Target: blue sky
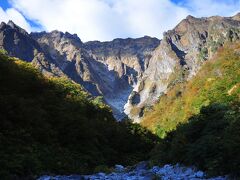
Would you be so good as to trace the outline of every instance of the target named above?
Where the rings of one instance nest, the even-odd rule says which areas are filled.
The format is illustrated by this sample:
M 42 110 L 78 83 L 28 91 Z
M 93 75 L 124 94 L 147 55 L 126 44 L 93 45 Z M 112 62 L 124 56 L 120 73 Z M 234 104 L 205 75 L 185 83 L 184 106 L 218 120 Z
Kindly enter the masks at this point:
M 34 31 L 51 31 L 55 29 L 72 33 L 77 33 L 83 41 L 96 40 L 109 40 L 120 37 L 124 38 L 131 37 L 139 37 L 147 35 L 161 38 L 163 32 L 173 28 L 184 18 L 189 14 L 198 17 L 218 15 L 225 16 L 232 16 L 240 11 L 240 0 L 0 0 L 0 21 L 7 21 L 11 19 L 17 24 L 29 32 Z
M 14 7 L 7 1 L 9 0 L 0 0 L 0 6 L 4 11 L 8 9 Z M 24 17 L 28 23 L 29 23 L 31 27 L 34 27 L 38 29 L 41 29 L 41 25 L 36 23 L 30 19 L 28 19 L 25 17 Z M 24 16 L 23 13 L 22 15 Z
M 8 2 L 8 0 L 1 0 L 0 3 L 0 5 L 4 10 L 11 7 L 11 6 Z M 176 4 L 184 2 L 184 0 L 172 0 L 172 2 L 176 3 Z
M 12 6 L 7 2 L 9 1 L 6 0 L 1 0 L 0 2 L 0 6 L 5 10 L 10 7 Z

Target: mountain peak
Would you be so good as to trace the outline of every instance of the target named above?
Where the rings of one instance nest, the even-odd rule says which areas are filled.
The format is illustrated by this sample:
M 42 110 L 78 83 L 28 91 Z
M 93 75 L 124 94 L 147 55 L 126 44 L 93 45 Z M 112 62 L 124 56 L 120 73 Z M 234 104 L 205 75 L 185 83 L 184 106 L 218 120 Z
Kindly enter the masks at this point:
M 188 20 L 197 19 L 193 16 L 189 15 L 185 18 Z
M 1 22 L 0 27 L 0 29 L 3 29 L 6 25 L 6 23 L 5 22 Z
M 189 15 L 183 20 L 173 29 L 164 34 L 163 40 L 146 36 L 139 38 L 118 38 L 111 41 L 102 42 L 98 41 L 93 41 L 82 43 L 77 35 L 66 32 L 61 32 L 57 30 L 49 32 L 31 33 L 28 37 L 18 36 L 17 26 L 11 21 L 1 29 L 5 33 L 2 41 L 6 48 L 12 55 L 28 61 L 39 62 L 39 66 L 50 74 L 69 77 L 76 82 L 82 84 L 85 89 L 93 95 L 102 95 L 104 99 L 113 110 L 114 115 L 119 119 L 126 114 L 135 121 L 139 121 L 142 116 L 144 108 L 156 102 L 159 97 L 170 88 L 180 81 L 184 81 L 193 78 L 205 61 L 214 55 L 218 47 L 223 46 L 225 41 L 234 41 L 240 38 L 237 30 L 240 26 L 240 22 L 232 19 L 239 17 L 239 14 L 233 17 L 223 17 L 217 16 L 197 18 Z M 233 29 L 231 35 L 227 37 L 229 29 Z M 186 75 L 178 72 L 182 70 L 186 71 Z M 37 49 L 39 53 L 35 56 L 34 50 Z M 215 43 L 221 40 L 222 44 Z M 173 77 L 177 79 L 170 79 Z M 29 54 L 25 53 L 29 51 Z
M 68 32 L 65 32 L 64 36 L 67 38 L 72 39 L 78 41 L 82 43 L 81 39 L 79 38 L 77 34 L 72 34 Z
M 7 24 L 4 22 L 1 23 L 0 28 L 3 29 L 7 28 L 8 29 L 13 29 L 17 31 L 26 35 L 28 35 L 28 33 L 23 29 L 17 25 L 11 20 L 9 20 Z
M 19 27 L 11 20 L 9 20 L 7 24 L 8 25 L 13 28 Z
M 46 34 L 48 34 L 55 37 L 56 36 L 57 37 L 61 37 L 65 34 L 64 33 L 58 30 L 54 30 L 48 33 Z
M 240 21 L 240 12 L 238 13 L 231 18 L 238 21 Z

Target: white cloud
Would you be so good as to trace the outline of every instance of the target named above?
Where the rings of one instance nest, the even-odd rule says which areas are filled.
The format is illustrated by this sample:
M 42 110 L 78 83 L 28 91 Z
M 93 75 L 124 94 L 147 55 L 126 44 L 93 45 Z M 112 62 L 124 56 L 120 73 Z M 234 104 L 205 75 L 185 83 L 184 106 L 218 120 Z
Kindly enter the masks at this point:
M 191 13 L 198 17 L 209 16 L 217 15 L 226 16 L 232 16 L 236 14 L 236 13 L 240 11 L 240 0 L 200 0 L 188 0 L 185 5 L 185 7 L 191 9 Z
M 17 24 L 29 32 L 31 31 L 31 27 L 30 26 L 21 13 L 19 13 L 16 9 L 12 8 L 7 9 L 4 11 L 0 6 L 0 22 L 9 22 L 7 21 L 12 20 Z
M 171 29 L 182 19 L 186 17 L 189 14 L 200 17 L 202 16 L 221 15 L 228 16 L 232 15 L 240 10 L 240 0 L 181 0 L 184 2 L 177 5 L 168 0 L 9 0 L 13 7 L 22 13 L 26 17 L 40 24 L 43 28 L 45 30 L 49 31 L 57 29 L 63 31 L 67 31 L 71 33 L 77 33 L 83 41 L 92 40 L 111 40 L 118 37 L 126 38 L 127 37 L 138 37 L 148 35 L 161 38 L 164 31 Z
M 118 37 L 138 37 L 148 35 L 161 38 L 162 32 L 172 28 L 183 18 L 188 15 L 188 11 L 181 7 L 179 7 L 167 0 L 91 0 L 15 0 L 11 0 L 10 3 L 28 18 L 38 22 L 45 30 L 50 31 L 56 29 L 63 31 L 67 31 L 71 33 L 77 33 L 83 41 L 92 40 L 111 40 Z

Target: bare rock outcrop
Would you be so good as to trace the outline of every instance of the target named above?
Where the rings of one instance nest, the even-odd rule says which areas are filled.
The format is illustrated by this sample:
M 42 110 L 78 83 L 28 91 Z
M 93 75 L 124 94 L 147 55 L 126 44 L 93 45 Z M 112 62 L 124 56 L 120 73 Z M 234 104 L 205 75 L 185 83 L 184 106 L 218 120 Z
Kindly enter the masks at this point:
M 88 92 L 94 96 L 103 96 L 104 100 L 113 110 L 115 117 L 119 120 L 127 116 L 136 122 L 140 121 L 146 109 L 150 108 L 154 103 L 158 101 L 160 96 L 167 92 L 167 90 L 178 83 L 191 79 L 199 70 L 204 62 L 214 55 L 217 49 L 228 42 L 236 41 L 240 39 L 240 15 L 238 14 L 232 17 L 225 17 L 215 16 L 207 18 L 197 18 L 190 16 L 180 22 L 175 28 L 164 33 L 164 37 L 161 41 L 156 38 L 152 38 L 147 36 L 135 39 L 130 38 L 124 39 L 116 39 L 108 42 L 92 41 L 84 43 L 81 40 L 76 34 L 65 33 L 58 31 L 34 33 L 29 34 L 11 21 L 7 23 L 1 23 L 0 28 L 0 47 L 6 50 L 10 56 L 14 56 L 29 62 L 31 62 L 45 74 L 49 76 L 64 76 L 82 85 Z

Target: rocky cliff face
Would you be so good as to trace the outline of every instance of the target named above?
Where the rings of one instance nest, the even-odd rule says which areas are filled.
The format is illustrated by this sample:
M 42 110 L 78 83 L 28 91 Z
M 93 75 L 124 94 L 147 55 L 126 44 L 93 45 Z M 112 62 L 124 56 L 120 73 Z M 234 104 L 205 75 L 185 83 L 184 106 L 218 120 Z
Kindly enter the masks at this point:
M 160 41 L 155 38 L 151 38 L 146 36 L 146 37 L 135 39 L 127 38 L 129 39 L 116 39 L 110 42 L 88 42 L 85 44 L 85 48 L 90 55 L 99 63 L 103 65 L 107 69 L 95 69 L 96 72 L 100 74 L 99 80 L 100 78 L 99 88 L 101 92 L 104 96 L 105 101 L 113 108 L 113 113 L 120 112 L 117 117 L 121 118 L 125 116 L 124 110 L 124 106 L 127 102 L 130 94 L 133 88 L 137 83 L 148 66 L 149 61 L 151 57 L 151 52 L 159 45 Z M 95 68 L 100 66 L 94 65 Z
M 151 52 L 159 45 L 160 41 L 156 38 L 146 37 L 135 39 L 116 39 L 110 42 L 103 42 L 95 41 L 84 43 L 83 44 L 77 35 L 55 31 L 48 33 L 44 32 L 38 33 L 33 33 L 29 34 L 12 22 L 7 23 L 9 24 L 2 23 L 0 31 L 0 48 L 4 48 L 11 55 L 33 63 L 37 67 L 46 75 L 55 76 L 65 76 L 82 85 L 89 92 L 95 96 L 103 96 L 105 102 L 111 106 L 114 114 L 117 119 L 121 119 L 125 116 L 124 111 L 124 105 L 127 103 L 129 94 L 132 93 L 133 85 L 136 84 L 141 77 L 146 68 L 151 57 Z
M 217 16 L 208 18 L 197 18 L 189 16 L 177 25 L 174 29 L 164 33 L 164 37 L 160 44 L 152 53 L 152 57 L 150 58 L 148 67 L 143 74 L 142 77 L 134 88 L 125 107 L 125 113 L 132 119 L 139 122 L 146 108 L 148 108 L 158 100 L 160 96 L 177 83 L 191 79 L 201 67 L 204 62 L 213 55 L 219 47 L 223 46 L 226 42 L 236 41 L 240 39 L 240 13 L 235 16 L 231 17 L 221 17 Z
M 106 103 L 112 107 L 114 114 L 117 119 L 121 119 L 125 116 L 124 112 L 124 107 L 132 90 L 132 86 L 137 83 L 142 74 L 145 70 L 151 56 L 150 54 L 157 46 L 159 44 L 159 40 L 155 38 L 145 37 L 137 39 L 116 39 L 111 42 L 102 42 L 94 41 L 83 44 L 77 35 L 73 35 L 56 31 L 48 33 L 32 33 L 31 36 L 38 42 L 45 53 L 50 55 L 53 60 L 57 63 L 57 67 L 59 67 L 63 73 L 76 82 L 82 84 L 88 92 L 95 96 L 103 96 Z
M 59 68 L 54 60 L 49 55 L 49 53 L 44 53 L 44 52 L 38 42 L 32 38 L 30 34 L 29 34 L 23 29 L 18 26 L 11 21 L 10 20 L 7 24 L 3 22 L 1 23 L 0 28 L 0 49 L 5 49 L 8 53 L 10 56 L 14 56 L 24 60 L 28 62 L 31 62 L 37 67 L 44 73 L 48 75 L 55 76 L 64 76 L 64 74 Z
M 103 96 L 105 102 L 111 106 L 114 114 L 117 119 L 123 118 L 126 114 L 135 121 L 140 121 L 145 109 L 158 100 L 160 96 L 177 83 L 183 81 L 190 79 L 194 76 L 204 62 L 211 56 L 213 56 L 217 48 L 224 45 L 228 41 L 237 41 L 240 37 L 240 13 L 235 16 L 227 18 L 222 17 L 196 18 L 189 16 L 181 22 L 172 30 L 165 33 L 162 41 L 147 36 L 136 39 L 118 39 L 108 42 L 91 41 L 84 44 L 77 35 L 57 31 L 36 33 L 29 34 L 11 21 L 7 24 L 3 23 L 0 26 L 0 47 L 8 51 L 9 55 L 18 57 L 27 61 L 31 62 L 44 73 L 51 76 L 65 76 L 82 85 L 89 92 L 95 96 Z

